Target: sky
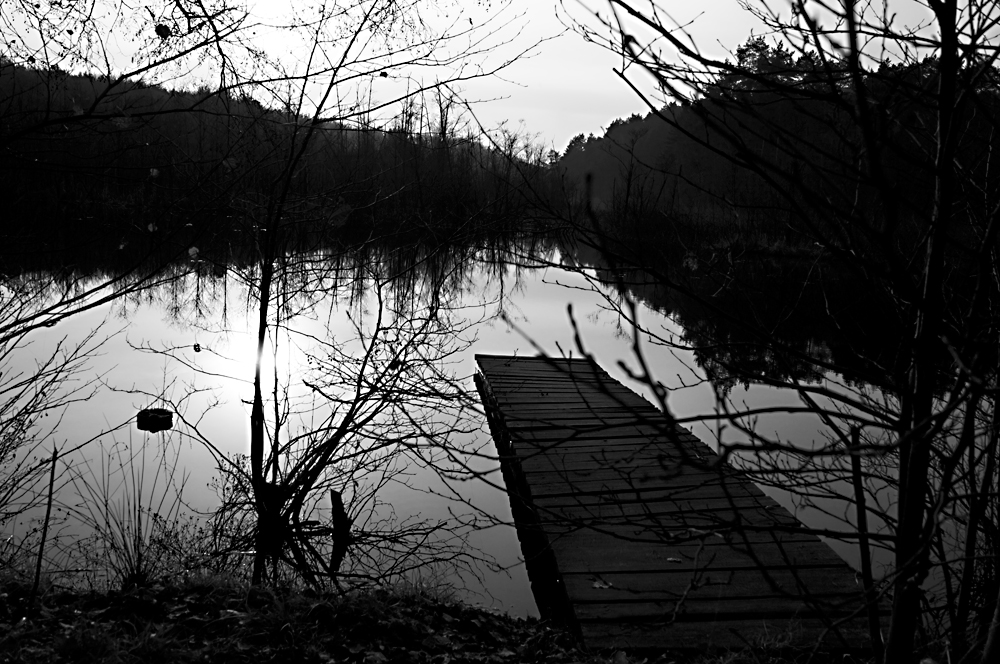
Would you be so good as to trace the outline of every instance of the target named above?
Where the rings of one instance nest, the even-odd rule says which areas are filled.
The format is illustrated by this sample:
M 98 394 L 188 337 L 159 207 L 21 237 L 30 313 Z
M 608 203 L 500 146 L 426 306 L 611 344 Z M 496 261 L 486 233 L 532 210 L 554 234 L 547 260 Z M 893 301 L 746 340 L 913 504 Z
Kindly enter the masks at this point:
M 544 147 L 561 151 L 576 134 L 599 134 L 614 120 L 650 109 L 613 70 L 622 68 L 623 59 L 596 43 L 588 43 L 574 27 L 598 25 L 593 16 L 610 17 L 608 0 L 413 0 L 420 8 L 419 17 L 433 29 L 459 33 L 460 37 L 447 44 L 451 51 L 487 68 L 508 60 L 514 61 L 497 75 L 462 83 L 458 91 L 473 104 L 476 119 L 488 130 L 502 124 Z M 740 0 L 635 0 L 631 4 L 647 14 L 656 11 L 663 25 L 672 26 L 674 36 L 685 39 L 709 56 L 724 60 L 751 37 L 768 33 Z M 314 54 L 314 33 L 308 29 L 288 31 L 287 26 L 313 17 L 320 6 L 336 13 L 346 6 L 355 18 L 372 5 L 365 2 L 356 5 L 327 0 L 236 0 L 235 4 L 249 8 L 250 20 L 239 23 L 247 29 L 240 33 L 281 63 L 284 72 L 300 71 Z M 100 20 L 111 25 L 94 55 L 99 70 L 106 55 L 112 59 L 118 72 L 142 67 L 135 57 L 138 48 L 158 58 L 161 43 L 151 30 L 159 21 L 183 28 L 184 20 L 170 0 L 156 0 L 117 11 L 118 3 L 108 3 Z M 397 97 L 415 83 L 426 84 L 448 74 L 437 69 L 408 70 L 405 54 L 386 72 L 380 68 L 384 60 L 367 60 L 371 53 L 351 55 L 360 60 L 353 83 L 387 97 Z M 358 44 L 334 21 L 326 54 L 335 63 L 341 44 Z M 373 107 L 355 88 L 336 100 L 336 109 Z M 634 66 L 627 71 L 630 81 L 647 95 L 655 92 L 651 76 Z M 890 11 L 907 19 L 922 0 L 891 0 Z M 154 82 L 185 85 L 210 83 L 212 77 L 198 78 L 198 64 L 189 70 L 198 80 L 185 82 L 186 74 Z M 498 47 L 490 49 L 485 59 L 469 54 L 479 36 Z M 756 0 L 751 4 L 787 13 L 789 0 Z M 261 97 L 270 106 L 269 93 L 286 103 L 280 84 Z M 317 99 L 322 99 L 322 83 L 316 83 Z M 144 78 L 156 79 L 154 72 L 140 72 Z M 380 121 L 391 122 L 393 116 L 383 113 Z M 666 100 L 654 98 L 657 106 Z M 399 114 L 398 103 L 391 113 Z
M 576 134 L 600 133 L 615 119 L 650 110 L 613 70 L 622 68 L 622 59 L 601 46 L 586 42 L 581 35 L 566 28 L 579 23 L 594 25 L 593 14 L 609 15 L 607 0 L 510 0 L 511 13 L 522 15 L 523 33 L 515 45 L 548 39 L 496 78 L 466 86 L 469 97 L 495 100 L 475 106 L 478 119 L 488 128 L 506 120 L 511 129 L 523 124 L 524 131 L 547 146 L 561 151 Z M 767 29 L 737 0 L 633 0 L 632 5 L 648 14 L 654 6 L 664 25 L 681 26 L 672 33 L 696 46 L 703 54 L 720 59 L 731 58 L 736 49 L 753 36 L 769 36 Z M 929 17 L 923 0 L 892 0 L 888 5 L 890 20 L 897 29 L 918 26 Z M 646 94 L 655 93 L 651 76 L 632 67 L 628 79 Z M 786 0 L 758 0 L 750 5 L 787 15 L 790 2 Z M 465 11 L 475 12 L 475 6 L 502 2 L 454 0 Z M 872 40 L 868 46 L 875 57 L 886 57 L 879 42 Z M 876 1 L 867 10 L 872 18 L 880 15 L 882 4 Z M 821 12 L 820 3 L 810 3 L 811 10 Z
M 569 29 L 575 24 L 593 22 L 592 11 L 607 12 L 608 3 L 603 0 L 432 0 L 433 10 L 426 12 L 430 23 L 462 30 L 470 23 L 498 42 L 509 42 L 491 54 L 484 65 L 497 64 L 527 49 L 527 53 L 494 77 L 462 83 L 459 90 L 472 103 L 477 120 L 489 130 L 503 123 L 548 148 L 562 150 L 575 134 L 599 133 L 615 119 L 650 110 L 612 70 L 622 67 L 622 59 L 597 44 L 586 42 L 581 35 Z M 734 0 L 656 0 L 657 11 L 668 11 L 672 21 L 685 25 L 701 49 L 724 58 L 751 35 L 755 20 Z M 279 24 L 289 9 L 286 0 L 250 0 L 253 16 Z M 308 45 L 285 43 L 283 35 L 269 44 L 296 59 Z M 651 76 L 634 70 L 630 78 L 646 93 L 653 91 Z M 375 81 L 387 93 L 406 73 L 392 71 L 390 78 Z M 648 9 L 648 0 L 639 0 L 636 5 Z M 438 73 L 428 70 L 422 76 L 433 77 Z
M 468 86 L 469 96 L 495 100 L 476 105 L 477 116 L 487 127 L 506 120 L 513 128 L 523 123 L 524 130 L 549 147 L 562 151 L 575 134 L 600 133 L 611 121 L 637 113 L 645 114 L 650 109 L 612 70 L 621 69 L 622 59 L 597 44 L 585 42 L 581 35 L 567 30 L 567 25 L 591 20 L 590 10 L 604 11 L 608 3 L 596 1 L 513 0 L 511 10 L 523 14 L 525 27 L 521 37 L 525 42 L 550 38 L 504 72 L 503 78 Z M 674 19 L 687 25 L 702 48 L 723 57 L 745 41 L 756 25 L 754 19 L 733 0 L 659 0 L 656 5 L 671 12 Z M 653 91 L 651 76 L 642 72 L 631 72 L 630 79 L 648 93 Z
M 583 24 L 595 25 L 594 13 L 609 17 L 608 0 L 414 0 L 421 8 L 420 16 L 434 28 L 451 26 L 453 32 L 475 27 L 477 34 L 502 45 L 487 56 L 486 67 L 514 58 L 513 63 L 498 75 L 461 84 L 461 93 L 475 104 L 476 119 L 488 130 L 502 123 L 546 147 L 561 151 L 576 134 L 600 133 L 615 119 L 650 110 L 613 70 L 622 67 L 622 58 L 587 40 L 571 28 Z M 679 26 L 673 33 L 687 39 L 704 53 L 723 60 L 751 37 L 768 33 L 740 0 L 633 0 L 632 5 L 647 13 L 657 11 L 664 25 Z M 105 56 L 112 58 L 117 72 L 139 67 L 134 55 L 141 46 L 158 58 L 159 39 L 152 34 L 153 25 L 162 21 L 183 27 L 184 21 L 170 0 L 157 0 L 118 11 L 118 3 L 108 3 L 100 21 L 113 25 L 95 52 L 95 63 L 100 70 Z M 337 11 L 347 4 L 331 0 L 236 0 L 237 5 L 249 7 L 252 18 L 246 22 L 250 39 L 269 54 L 278 53 L 282 63 L 297 68 L 310 59 L 312 32 L 303 29 L 298 40 L 285 27 L 297 17 L 309 17 L 321 5 Z M 395 96 L 417 80 L 432 81 L 441 74 L 429 69 L 416 76 L 399 66 L 387 78 L 373 77 L 379 65 L 362 62 L 364 73 L 360 80 L 372 80 L 382 94 Z M 889 11 L 911 26 L 926 0 L 890 0 Z M 628 72 L 631 82 L 646 94 L 654 91 L 651 77 L 634 66 Z M 753 0 L 754 7 L 770 7 L 786 14 L 789 0 Z M 365 102 L 347 94 L 345 106 L 367 107 Z M 452 52 L 464 53 L 461 46 L 470 42 L 468 37 L 454 41 Z M 335 54 L 345 35 L 331 40 L 330 53 Z M 168 79 L 159 82 L 185 84 L 183 79 Z M 157 79 L 153 72 L 141 72 L 143 78 Z M 27 29 L 25 43 L 37 41 Z M 877 12 L 882 6 L 876 1 L 868 11 Z M 355 13 L 370 5 L 361 2 Z

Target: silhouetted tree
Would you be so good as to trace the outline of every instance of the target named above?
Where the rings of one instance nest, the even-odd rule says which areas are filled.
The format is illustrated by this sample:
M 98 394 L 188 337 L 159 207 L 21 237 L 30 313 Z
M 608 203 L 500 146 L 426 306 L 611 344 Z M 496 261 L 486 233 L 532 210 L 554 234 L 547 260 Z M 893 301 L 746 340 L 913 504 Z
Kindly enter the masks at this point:
M 717 412 L 703 419 L 729 422 L 742 436 L 717 440 L 722 459 L 737 458 L 771 482 L 818 504 L 824 498 L 858 506 L 862 497 L 849 488 L 860 472 L 870 492 L 889 488 L 896 501 L 887 507 L 868 500 L 869 521 L 881 522 L 895 563 L 882 588 L 893 604 L 883 661 L 910 661 L 918 628 L 936 626 L 950 657 L 994 661 L 1000 641 L 995 531 L 986 525 L 996 518 L 997 386 L 996 246 L 998 186 L 990 165 L 998 114 L 993 26 L 998 12 L 992 3 L 931 0 L 923 4 L 929 24 L 909 29 L 892 12 L 856 3 L 791 2 L 781 11 L 767 3 L 746 3 L 749 12 L 768 27 L 768 37 L 751 39 L 728 61 L 700 51 L 666 15 L 639 3 L 613 0 L 595 17 L 602 29 L 579 29 L 623 58 L 630 68 L 653 75 L 665 99 L 646 99 L 657 118 L 714 166 L 703 173 L 673 174 L 716 198 L 712 208 L 730 211 L 734 222 L 717 224 L 688 207 L 689 227 L 703 239 L 668 254 L 628 247 L 627 234 L 612 234 L 595 211 L 583 228 L 609 268 L 608 280 L 628 291 L 627 269 L 637 266 L 669 293 L 669 301 L 686 300 L 740 331 L 743 346 L 728 344 L 726 338 L 691 335 L 689 341 L 738 382 L 761 382 L 794 390 L 803 405 L 789 410 L 822 420 L 829 442 L 808 449 L 755 429 L 753 417 L 766 412 L 733 404 L 720 392 Z M 852 364 L 875 390 L 835 379 L 837 372 L 853 373 L 822 352 L 800 352 L 766 323 L 793 317 L 802 299 L 822 297 L 849 283 L 864 285 L 863 299 L 877 302 L 898 331 L 884 355 L 863 352 Z M 757 262 L 735 253 L 740 245 L 721 246 L 743 217 L 759 210 L 789 230 L 783 245 L 814 266 L 797 299 L 773 303 L 780 316 L 758 315 L 753 302 L 768 306 L 766 290 L 756 300 L 746 297 L 748 266 L 774 270 L 793 261 L 778 245 Z M 749 350 L 777 365 L 800 362 L 809 370 L 775 375 L 743 364 Z M 668 391 L 640 368 L 635 376 L 649 385 L 669 419 Z M 713 298 L 726 291 L 749 303 L 744 313 L 721 305 Z M 840 537 L 868 545 L 867 535 L 847 526 Z M 640 327 L 658 343 L 672 347 L 677 340 Z M 842 319 L 827 302 L 826 324 L 838 327 Z M 932 584 L 938 593 L 929 604 L 923 593 Z
M 411 205 L 401 220 L 429 222 L 434 206 L 419 199 L 432 189 L 420 181 L 428 164 L 450 178 L 480 179 L 456 194 L 438 191 L 455 224 L 510 213 L 513 188 L 503 174 L 493 180 L 488 147 L 471 139 L 452 144 L 456 104 L 450 84 L 494 74 L 517 58 L 518 52 L 489 60 L 510 34 L 505 2 L 489 8 L 489 19 L 476 25 L 430 19 L 433 0 L 365 0 L 313 3 L 284 24 L 279 53 L 267 53 L 255 44 L 255 26 L 246 9 L 235 3 L 172 1 L 124 10 L 101 1 L 43 5 L 17 1 L 0 19 L 4 58 L 0 71 L 4 94 L 0 115 L 5 170 L 38 193 L 14 200 L 24 214 L 35 199 L 44 201 L 52 230 L 72 230 L 64 248 L 71 256 L 82 247 L 76 236 L 98 235 L 122 256 L 113 275 L 80 291 L 76 277 L 43 308 L 6 323 L 12 338 L 167 279 L 178 279 L 211 264 L 245 283 L 258 325 L 248 472 L 236 482 L 249 498 L 255 518 L 253 580 L 260 583 L 284 561 L 309 578 L 336 573 L 338 555 L 316 557 L 307 512 L 331 487 L 343 493 L 346 474 L 330 480 L 346 444 L 357 445 L 346 459 L 380 458 L 382 440 L 370 432 L 386 432 L 400 448 L 412 444 L 400 430 L 415 414 L 403 412 L 407 403 L 431 398 L 436 364 L 431 349 L 448 354 L 436 302 L 391 309 L 382 301 L 378 310 L 394 320 L 357 330 L 362 360 L 350 362 L 345 355 L 313 384 L 333 401 L 352 400 L 346 409 L 332 406 L 331 424 L 290 441 L 282 440 L 285 422 L 277 378 L 271 399 L 262 390 L 261 362 L 268 339 L 276 341 L 292 327 L 297 299 L 330 295 L 291 253 L 323 249 L 338 229 L 368 239 L 376 222 L 396 233 L 408 232 L 391 215 Z M 249 239 L 250 250 L 237 257 L 216 254 L 202 242 L 235 231 Z M 424 95 L 436 95 L 436 146 L 423 141 L 430 122 L 427 105 L 418 103 Z M 112 35 L 131 30 L 137 37 L 133 53 L 115 51 Z M 359 207 L 368 213 L 368 223 L 342 229 Z M 344 520 L 334 525 L 335 551 L 343 551 Z M 395 541 L 401 554 L 414 544 L 400 531 Z M 342 349 L 318 343 L 317 360 Z M 384 334 L 399 346 L 386 357 Z M 28 233 L 10 239 L 32 248 Z M 45 231 L 46 241 L 58 242 L 62 234 Z M 413 435 L 444 436 L 418 427 Z M 46 170 L 58 177 L 56 186 L 44 178 Z M 375 472 L 374 466 L 361 464 L 357 472 Z M 427 156 L 438 147 L 443 160 Z M 165 265 L 182 266 L 165 276 Z M 393 132 L 396 117 L 406 122 Z

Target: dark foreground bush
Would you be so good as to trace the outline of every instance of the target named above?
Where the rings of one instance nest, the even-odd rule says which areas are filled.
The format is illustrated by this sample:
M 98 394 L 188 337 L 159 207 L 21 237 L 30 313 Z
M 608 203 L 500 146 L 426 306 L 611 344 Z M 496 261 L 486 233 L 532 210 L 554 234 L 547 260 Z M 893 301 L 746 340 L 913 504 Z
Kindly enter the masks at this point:
M 183 664 L 196 662 L 262 664 L 266 663 L 431 664 L 675 664 L 782 664 L 829 661 L 812 653 L 770 652 L 767 647 L 709 656 L 693 653 L 588 652 L 577 647 L 570 635 L 532 619 L 524 620 L 482 608 L 447 600 L 419 590 L 374 590 L 340 596 L 249 587 L 239 583 L 208 579 L 175 584 L 155 584 L 122 592 L 49 592 L 29 607 L 30 586 L 17 582 L 0 583 L 0 663 L 50 663 Z M 840 656 L 837 664 L 854 661 Z
M 375 664 L 394 662 L 477 662 L 488 663 L 584 661 L 591 658 L 576 650 L 568 636 L 532 620 L 522 620 L 454 602 L 442 601 L 416 591 L 372 591 L 343 597 L 255 588 L 217 581 L 196 581 L 181 585 L 158 585 L 111 593 L 51 592 L 33 607 L 27 605 L 30 588 L 21 584 L 7 584 L 0 592 L 0 662 L 129 662 L 182 664 L 188 662 L 239 663 L 290 662 L 352 662 Z

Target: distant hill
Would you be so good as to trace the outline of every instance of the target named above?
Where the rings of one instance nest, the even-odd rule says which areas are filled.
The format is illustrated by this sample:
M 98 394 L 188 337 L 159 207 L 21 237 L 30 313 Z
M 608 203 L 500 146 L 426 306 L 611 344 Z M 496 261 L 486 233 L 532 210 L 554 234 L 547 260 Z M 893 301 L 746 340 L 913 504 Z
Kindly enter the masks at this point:
M 329 121 L 312 128 L 310 145 L 302 146 L 312 119 L 264 107 L 251 98 L 208 90 L 180 91 L 66 73 L 58 70 L 36 70 L 0 63 L 0 169 L 31 201 L 32 214 L 40 214 L 41 191 L 61 188 L 62 200 L 76 196 L 92 201 L 99 191 L 125 205 L 148 202 L 151 193 L 167 194 L 180 205 L 180 199 L 232 199 L 240 190 L 266 193 L 280 175 L 291 153 L 305 147 L 292 181 L 295 196 L 343 196 L 359 207 L 394 197 L 412 203 L 415 195 L 426 203 L 433 199 L 448 209 L 465 195 L 464 210 L 480 210 L 516 183 L 500 181 L 531 165 L 521 154 L 505 155 L 476 135 L 404 130 L 402 123 L 375 128 Z M 45 211 L 57 215 L 63 212 L 57 207 Z M 521 166 L 512 170 L 509 161 Z
M 543 164 L 518 151 L 508 154 L 475 135 L 407 129 L 402 122 L 376 128 L 329 121 L 312 127 L 311 119 L 264 107 L 251 98 L 208 90 L 180 91 L 0 63 L 0 174 L 7 192 L 3 235 L 6 255 L 37 256 L 39 252 L 138 246 L 192 226 L 216 234 L 256 233 L 270 215 L 278 214 L 287 233 L 322 231 L 368 238 L 374 225 L 396 234 L 433 227 L 437 233 L 498 223 L 511 224 L 524 217 L 527 203 L 525 182 L 543 173 Z
M 717 206 L 726 192 L 718 184 L 732 168 L 684 132 L 683 127 L 700 124 L 690 109 L 674 104 L 642 116 L 637 114 L 612 122 L 602 136 L 580 134 L 572 139 L 557 164 L 567 180 L 583 195 L 589 175 L 591 204 L 600 209 L 611 210 L 631 209 L 634 213 L 637 206 L 645 212 L 656 210 L 682 212 L 691 207 Z

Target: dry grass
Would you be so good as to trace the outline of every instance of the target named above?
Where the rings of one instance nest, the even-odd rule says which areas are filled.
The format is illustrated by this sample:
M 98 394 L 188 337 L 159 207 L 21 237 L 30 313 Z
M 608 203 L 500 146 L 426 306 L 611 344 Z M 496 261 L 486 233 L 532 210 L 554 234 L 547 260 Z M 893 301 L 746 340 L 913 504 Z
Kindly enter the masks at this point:
M 263 664 L 267 662 L 388 664 L 398 662 L 422 664 L 476 663 L 481 664 L 545 663 L 550 664 L 782 664 L 817 661 L 808 654 L 771 651 L 766 646 L 709 657 L 695 653 L 663 653 L 589 652 L 579 649 L 568 634 L 535 620 L 521 620 L 500 613 L 459 603 L 418 587 L 370 590 L 339 596 L 303 591 L 257 588 L 223 577 L 202 577 L 171 585 L 159 584 L 105 593 L 48 590 L 32 607 L 28 602 L 29 586 L 16 581 L 0 582 L 0 663 L 106 663 L 181 664 L 197 662 Z M 836 662 L 855 661 L 838 656 Z
M 124 592 L 92 593 L 50 591 L 34 606 L 27 606 L 29 588 L 13 581 L 0 591 L 0 662 L 130 662 L 178 664 L 207 661 L 214 664 L 280 662 L 362 662 L 372 664 L 391 662 L 568 662 L 599 661 L 576 650 L 569 636 L 540 624 L 434 598 L 424 593 L 374 590 L 341 597 L 302 592 L 253 588 L 226 580 L 202 579 L 175 586 L 153 585 Z

